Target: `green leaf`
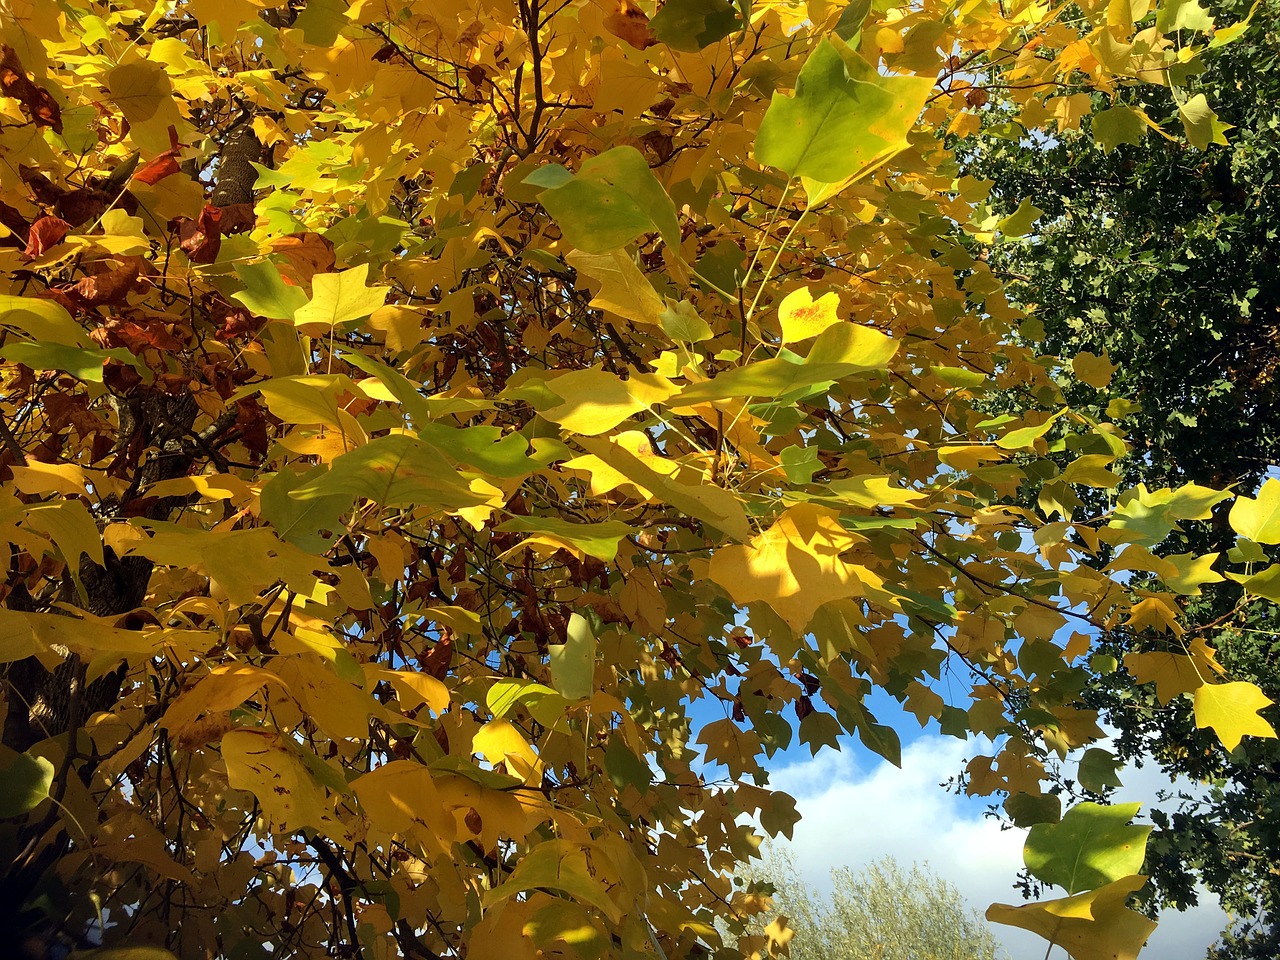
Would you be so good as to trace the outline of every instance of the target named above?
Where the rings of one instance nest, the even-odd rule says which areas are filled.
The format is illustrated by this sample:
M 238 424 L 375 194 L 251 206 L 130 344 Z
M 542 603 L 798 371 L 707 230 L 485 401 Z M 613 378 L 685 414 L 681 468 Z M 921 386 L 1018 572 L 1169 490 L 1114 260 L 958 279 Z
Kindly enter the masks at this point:
M 1021 792 L 1012 794 L 1007 798 L 1003 805 L 1006 812 L 1015 826 L 1022 828 L 1032 827 L 1038 824 L 1057 823 L 1061 818 L 1061 798 L 1052 794 L 1035 795 Z
M 633 530 L 629 525 L 620 521 L 609 521 L 597 523 L 573 523 L 549 517 L 516 516 L 506 521 L 496 528 L 499 532 L 520 532 L 560 542 L 571 548 L 606 562 L 611 562 L 616 558 L 619 542 Z
M 613 924 L 620 920 L 622 912 L 608 895 L 589 864 L 583 846 L 570 840 L 548 840 L 534 846 L 518 863 L 506 882 L 484 894 L 482 899 L 485 906 L 489 907 L 527 891 L 542 888 L 566 893 L 574 900 L 599 908 Z
M 147 370 L 141 360 L 126 348 L 102 349 L 87 349 L 50 342 L 17 342 L 6 345 L 0 352 L 0 357 L 10 362 L 21 363 L 35 370 L 57 370 L 65 372 L 81 380 L 102 383 L 104 374 L 103 368 L 106 361 L 113 359 L 118 360 L 142 371 Z
M 527 456 L 529 447 L 528 440 L 518 432 L 504 433 L 502 428 L 490 426 L 452 427 L 446 424 L 430 422 L 418 425 L 417 436 L 444 453 L 455 465 L 472 468 L 493 477 L 508 479 L 526 476 L 540 469 L 540 465 Z
M 52 763 L 45 758 L 25 753 L 17 755 L 7 769 L 0 771 L 0 819 L 15 817 L 28 813 L 48 798 L 55 771 Z
M 322 555 L 344 529 L 339 516 L 352 505 L 351 497 L 343 493 L 300 500 L 291 495 L 293 491 L 308 484 L 323 483 L 328 471 L 326 465 L 319 465 L 302 474 L 298 474 L 289 469 L 283 469 L 263 485 L 260 497 L 260 517 L 272 524 L 280 538 L 306 551 Z
M 354 268 L 336 273 L 316 274 L 312 280 L 312 298 L 295 312 L 293 322 L 297 327 L 310 322 L 333 326 L 367 317 L 384 304 L 389 286 L 367 286 L 369 264 L 361 264 Z
M 293 499 L 307 501 L 344 495 L 348 505 L 362 497 L 384 506 L 411 505 L 457 510 L 481 505 L 490 501 L 492 494 L 480 488 L 479 492 L 451 466 L 436 448 L 416 438 L 403 434 L 395 434 L 375 439 L 366 445 L 337 457 L 323 474 L 307 480 L 291 492 Z
M 781 451 L 780 460 L 789 481 L 794 484 L 806 484 L 812 481 L 813 474 L 824 467 L 818 456 L 819 451 L 815 448 L 811 447 L 789 446 Z
M 1117 774 L 1120 762 L 1116 756 L 1106 749 L 1093 747 L 1086 750 L 1080 759 L 1077 774 L 1080 784 L 1086 789 L 1100 794 L 1109 788 L 1120 788 L 1122 784 Z
M 711 339 L 714 335 L 710 326 L 698 314 L 689 301 L 682 300 L 673 307 L 663 311 L 659 317 L 663 330 L 673 342 L 699 342 Z
M 823 183 L 836 183 L 871 170 L 907 146 L 907 138 L 933 86 L 933 78 L 883 75 L 851 53 L 846 57 L 830 39 L 823 41 L 807 59 L 798 76 L 793 98 L 775 93 L 757 133 L 754 156 L 759 163 Z
M 1104 150 L 1108 154 L 1121 144 L 1141 144 L 1146 134 L 1147 126 L 1140 114 L 1132 108 L 1124 106 L 1116 106 L 1093 114 L 1091 130 L 1096 141 Z
M 657 39 L 678 50 L 689 52 L 696 52 L 743 28 L 745 24 L 736 8 L 726 0 L 666 0 L 659 12 L 649 22 L 649 28 Z
M 653 223 L 635 201 L 623 192 L 607 185 L 576 179 L 564 186 L 543 192 L 538 196 L 542 204 L 561 227 L 566 241 L 574 247 L 592 253 L 603 253 L 623 247 L 638 236 L 653 230 Z
M 293 321 L 294 315 L 309 301 L 305 291 L 299 287 L 286 284 L 275 264 L 266 259 L 257 263 L 235 264 L 235 272 L 245 289 L 231 295 L 256 315 L 269 319 Z
M 709 380 L 687 386 L 667 401 L 668 406 L 679 407 L 716 400 L 757 396 L 780 397 L 799 389 L 812 387 L 858 373 L 884 369 L 897 351 L 899 342 L 873 329 L 852 323 L 839 323 L 825 329 L 815 342 L 806 359 L 794 361 L 783 357 L 771 358 L 731 369 Z
M 649 766 L 628 747 L 624 739 L 615 733 L 609 740 L 604 754 L 605 771 L 611 782 L 620 790 L 627 786 L 632 786 L 642 794 L 647 791 L 653 779 L 653 774 Z
M 535 719 L 545 727 L 551 728 L 563 717 L 570 702 L 554 689 L 529 680 L 503 679 L 494 683 L 486 696 L 486 703 L 495 718 L 503 717 L 517 704 L 523 705 Z
M 567 242 L 578 249 L 597 254 L 619 249 L 641 234 L 658 231 L 669 246 L 679 249 L 680 233 L 674 205 L 638 150 L 628 146 L 614 148 L 584 162 L 577 176 L 539 193 L 539 200 L 560 226 Z M 526 178 L 526 183 L 535 182 L 536 174 Z
M 579 614 L 575 613 L 570 616 L 567 627 L 565 644 L 549 646 L 550 667 L 553 683 L 557 691 L 568 700 L 581 700 L 590 697 L 594 690 L 594 674 L 597 640 L 587 619 Z
M 1097 888 L 1138 872 L 1144 860 L 1147 838 L 1153 826 L 1128 824 L 1141 805 L 1136 803 L 1105 806 L 1085 801 L 1069 809 L 1059 824 L 1038 824 L 1030 830 L 1024 848 L 1024 862 L 1032 874 L 1042 881 L 1063 887 L 1072 895 Z
M 872 0 L 852 0 L 842 11 L 834 29 L 835 34 L 853 48 L 858 46 L 864 21 L 870 12 L 872 5 Z

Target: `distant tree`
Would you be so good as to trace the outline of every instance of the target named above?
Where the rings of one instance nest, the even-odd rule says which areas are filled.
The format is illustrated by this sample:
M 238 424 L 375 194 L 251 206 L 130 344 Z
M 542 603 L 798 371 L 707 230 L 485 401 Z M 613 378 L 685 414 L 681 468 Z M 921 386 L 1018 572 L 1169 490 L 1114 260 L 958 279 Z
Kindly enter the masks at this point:
M 806 883 L 790 853 L 772 846 L 754 876 L 773 885 L 774 914 L 784 915 L 795 932 L 789 954 L 792 960 L 993 960 L 1002 953 L 986 921 L 966 904 L 957 888 L 925 867 L 914 863 L 905 869 L 892 856 L 879 859 L 859 870 L 844 866 L 831 870 L 832 890 L 828 895 Z

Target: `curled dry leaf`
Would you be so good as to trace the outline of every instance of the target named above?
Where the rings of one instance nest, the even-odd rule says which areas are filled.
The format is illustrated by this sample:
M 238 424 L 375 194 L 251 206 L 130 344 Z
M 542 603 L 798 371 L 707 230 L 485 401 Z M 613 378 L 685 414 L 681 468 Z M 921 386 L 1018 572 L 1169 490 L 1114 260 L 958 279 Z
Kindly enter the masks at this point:
M 21 104 L 23 110 L 38 127 L 51 127 L 55 133 L 62 134 L 63 128 L 60 108 L 47 89 L 37 85 L 29 79 L 17 54 L 13 47 L 3 43 L 0 47 L 0 94 L 17 99 Z
M 193 263 L 211 264 L 216 259 L 221 246 L 221 226 L 222 210 L 207 203 L 196 219 L 180 218 L 176 221 L 179 237 L 179 245 Z
M 70 285 L 60 288 L 62 292 L 79 305 L 85 307 L 96 307 L 108 304 L 117 304 L 125 302 L 126 296 L 138 281 L 144 265 L 142 258 L 136 257 L 123 258 L 121 266 L 93 276 L 86 277 Z
M 23 252 L 23 256 L 28 259 L 34 259 L 39 257 L 47 251 L 61 243 L 71 228 L 71 224 L 61 218 L 52 216 L 46 216 L 37 220 L 30 228 L 26 247 Z

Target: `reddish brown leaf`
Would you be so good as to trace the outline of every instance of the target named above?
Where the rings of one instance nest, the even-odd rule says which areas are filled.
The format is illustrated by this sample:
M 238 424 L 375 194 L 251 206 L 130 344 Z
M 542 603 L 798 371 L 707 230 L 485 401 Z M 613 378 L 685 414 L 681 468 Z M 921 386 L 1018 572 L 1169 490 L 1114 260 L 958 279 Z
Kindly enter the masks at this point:
M 59 106 L 46 88 L 38 86 L 28 78 L 15 50 L 7 44 L 0 44 L 0 94 L 19 100 L 24 111 L 38 127 L 50 127 L 59 135 L 63 130 Z
M 619 0 L 618 10 L 605 18 L 603 24 L 608 31 L 634 48 L 642 50 L 659 42 L 649 29 L 649 20 L 643 11 L 627 0 Z
M 152 185 L 169 176 L 180 172 L 178 159 L 180 155 L 180 146 L 175 126 L 169 126 L 171 149 L 156 156 L 145 164 L 134 173 L 133 179 L 146 184 Z
M 10 231 L 20 241 L 20 245 L 26 245 L 27 237 L 31 224 L 17 209 L 4 202 L 0 202 L 0 223 Z
M 314 274 L 331 272 L 336 262 L 333 243 L 318 234 L 312 233 L 292 234 L 272 242 L 272 250 L 283 255 L 293 267 L 299 283 L 309 283 Z
M 111 426 L 88 409 L 89 398 L 83 394 L 70 396 L 54 390 L 44 395 L 42 402 L 49 428 L 56 433 L 70 425 L 81 438 L 100 433 L 109 433 Z
M 453 646 L 451 636 L 446 632 L 439 641 L 433 645 L 429 653 L 419 661 L 419 666 L 422 672 L 438 679 L 443 679 L 447 674 L 452 663 Z
M 139 278 L 139 273 L 143 265 L 142 259 L 137 257 L 124 258 L 122 266 L 94 276 L 86 277 L 73 284 L 60 288 L 66 294 L 83 306 L 95 307 L 107 304 L 117 304 L 125 302 L 127 295 Z
M 59 198 L 56 207 L 58 214 L 72 225 L 78 227 L 97 220 L 111 205 L 114 198 L 103 190 L 90 186 L 66 193 Z M 122 208 L 127 205 L 120 203 Z
M 69 223 L 57 217 L 45 216 L 35 222 L 29 230 L 27 245 L 22 255 L 28 259 L 34 259 L 40 256 L 48 250 L 62 242 L 71 227 Z
M 40 292 L 37 295 L 42 298 L 51 300 L 57 303 L 74 316 L 82 309 L 81 304 L 74 300 L 62 291 L 57 289 L 50 288 Z
M 127 393 L 141 383 L 141 376 L 135 367 L 131 364 L 126 364 L 112 359 L 104 365 L 103 383 L 116 394 L 123 394 Z
M 114 316 L 90 333 L 91 338 L 105 348 L 123 347 L 138 355 L 148 348 L 169 352 L 182 350 L 185 346 L 184 342 L 173 334 L 163 319 L 144 317 L 132 319 Z
M 66 192 L 63 188 L 55 184 L 36 168 L 19 163 L 18 169 L 21 180 L 27 185 L 37 203 L 46 207 L 53 207 Z
M 181 218 L 178 227 L 181 248 L 194 263 L 211 263 L 216 259 L 221 243 L 221 233 L 220 229 L 221 209 L 206 204 L 197 219 Z
M 166 151 L 146 163 L 134 174 L 133 179 L 144 184 L 153 185 L 169 176 L 179 173 L 180 169 L 177 157 L 172 151 Z
M 230 235 L 240 233 L 252 229 L 256 222 L 256 216 L 253 205 L 248 203 L 232 204 L 218 208 L 221 212 L 220 228 L 223 235 Z
M 265 457 L 271 445 L 271 439 L 267 429 L 267 423 L 264 414 L 255 397 L 247 397 L 236 402 L 237 417 L 235 425 L 239 433 L 238 441 L 258 459 Z

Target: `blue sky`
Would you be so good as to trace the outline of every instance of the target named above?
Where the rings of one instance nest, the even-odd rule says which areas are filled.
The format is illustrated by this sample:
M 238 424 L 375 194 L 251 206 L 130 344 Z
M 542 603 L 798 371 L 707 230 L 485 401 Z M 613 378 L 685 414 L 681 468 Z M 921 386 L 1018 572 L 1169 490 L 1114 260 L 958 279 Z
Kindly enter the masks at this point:
M 936 724 L 925 730 L 889 696 L 876 689 L 867 703 L 880 722 L 895 727 L 903 742 L 903 768 L 899 769 L 863 747 L 855 737 L 841 737 L 841 752 L 825 749 L 815 757 L 797 741 L 767 762 L 772 787 L 795 796 L 802 818 L 791 841 L 777 844 L 791 853 L 805 881 L 823 891 L 830 888 L 829 873 L 836 866 L 857 867 L 889 854 L 902 863 L 927 863 L 935 873 L 952 883 L 979 913 L 993 902 L 1022 903 L 1013 883 L 1021 866 L 1025 830 L 1002 830 L 998 821 L 985 816 L 990 799 L 958 796 L 945 790 L 942 783 L 962 771 L 970 757 L 992 753 L 990 742 L 975 740 L 966 742 L 938 734 Z M 1227 920 L 1213 896 L 1202 890 L 1201 905 L 1185 914 L 1167 913 L 1142 955 L 1163 960 L 1202 960 Z M 1117 802 L 1141 801 L 1144 811 L 1171 782 L 1152 764 L 1140 769 L 1121 770 L 1123 785 L 1114 798 Z M 1012 960 L 1045 957 L 1045 940 L 1015 928 L 992 925 Z M 721 705 L 703 700 L 693 710 L 695 725 L 723 716 Z M 1065 952 L 1056 948 L 1051 957 L 1066 960 Z

